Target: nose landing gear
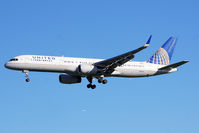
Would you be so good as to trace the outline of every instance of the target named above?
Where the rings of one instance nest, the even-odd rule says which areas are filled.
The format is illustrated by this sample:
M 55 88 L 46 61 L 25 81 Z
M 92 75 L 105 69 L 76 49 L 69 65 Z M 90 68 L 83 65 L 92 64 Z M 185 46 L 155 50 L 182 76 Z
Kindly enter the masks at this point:
M 30 82 L 30 79 L 27 77 L 29 77 L 28 72 L 30 71 L 26 70 L 21 71 L 24 73 L 25 73 L 25 77 L 26 77 L 25 81 L 28 82 Z

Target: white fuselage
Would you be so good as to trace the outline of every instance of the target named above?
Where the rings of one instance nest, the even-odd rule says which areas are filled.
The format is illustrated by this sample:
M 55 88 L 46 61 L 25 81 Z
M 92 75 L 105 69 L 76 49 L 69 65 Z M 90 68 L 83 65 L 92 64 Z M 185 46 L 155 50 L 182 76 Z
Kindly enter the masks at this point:
M 104 60 L 102 59 L 98 59 L 80 58 L 62 57 L 52 56 L 32 55 L 21 55 L 14 58 L 18 60 L 12 60 L 6 63 L 5 66 L 6 67 L 10 69 L 19 70 L 39 71 L 44 72 L 53 72 L 64 73 L 72 75 L 73 75 L 86 77 L 90 75 L 80 73 L 78 69 L 79 65 L 87 64 L 91 65 L 95 63 Z M 173 72 L 178 70 L 176 68 L 168 71 L 159 71 L 158 69 L 165 66 L 161 65 L 153 64 L 145 62 L 138 62 L 130 61 L 121 66 L 116 67 L 114 72 L 109 75 L 105 75 L 103 76 L 110 77 L 144 77 L 151 76 L 168 73 Z M 91 75 L 96 77 L 99 75 Z

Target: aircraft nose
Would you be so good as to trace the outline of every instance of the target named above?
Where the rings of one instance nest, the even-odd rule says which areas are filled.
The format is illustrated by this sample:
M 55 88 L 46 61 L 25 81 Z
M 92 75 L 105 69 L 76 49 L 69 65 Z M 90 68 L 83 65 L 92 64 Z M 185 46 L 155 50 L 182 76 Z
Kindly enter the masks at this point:
M 10 64 L 8 62 L 4 64 L 4 67 L 9 69 L 10 68 L 11 68 Z
M 7 63 L 6 64 L 5 62 L 4 67 L 7 68 Z

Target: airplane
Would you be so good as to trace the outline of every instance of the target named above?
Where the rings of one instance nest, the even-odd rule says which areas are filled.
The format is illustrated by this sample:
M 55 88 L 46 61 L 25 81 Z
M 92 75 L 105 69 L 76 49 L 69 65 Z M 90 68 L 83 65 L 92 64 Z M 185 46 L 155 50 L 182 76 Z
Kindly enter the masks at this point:
M 32 55 L 23 55 L 17 56 L 11 59 L 5 65 L 6 68 L 15 70 L 19 70 L 25 73 L 26 82 L 29 82 L 28 73 L 29 71 L 48 72 L 53 72 L 60 73 L 59 78 L 60 83 L 67 84 L 81 83 L 82 78 L 86 77 L 89 83 L 86 88 L 96 89 L 96 85 L 92 83 L 94 78 L 98 79 L 98 83 L 107 84 L 105 77 L 126 77 L 131 78 L 142 77 L 146 77 L 158 75 L 171 73 L 177 71 L 177 67 L 190 61 L 181 61 L 170 65 L 170 61 L 176 44 L 177 38 L 171 37 L 159 48 L 155 54 L 150 57 L 147 61 L 143 62 L 138 62 L 132 61 L 135 55 L 135 54 L 148 47 L 150 43 L 152 36 L 150 36 L 145 45 L 133 50 L 115 57 L 107 59 L 100 59 L 82 58 L 62 57 L 54 56 Z

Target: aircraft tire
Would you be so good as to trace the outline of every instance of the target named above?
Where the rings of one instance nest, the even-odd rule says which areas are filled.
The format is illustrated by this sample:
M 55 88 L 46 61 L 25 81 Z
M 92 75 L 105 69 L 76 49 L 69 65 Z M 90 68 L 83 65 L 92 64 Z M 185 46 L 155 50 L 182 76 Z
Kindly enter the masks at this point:
M 107 84 L 108 81 L 105 79 L 101 82 L 104 84 Z
M 96 85 L 92 85 L 91 88 L 94 89 L 96 88 Z
M 91 88 L 92 86 L 93 85 L 89 84 L 88 83 L 87 88 Z
M 102 83 L 104 81 L 102 79 L 98 79 L 98 83 Z
M 27 82 L 30 82 L 30 79 L 28 78 L 27 77 L 25 81 Z

